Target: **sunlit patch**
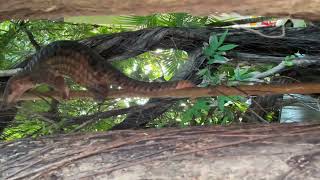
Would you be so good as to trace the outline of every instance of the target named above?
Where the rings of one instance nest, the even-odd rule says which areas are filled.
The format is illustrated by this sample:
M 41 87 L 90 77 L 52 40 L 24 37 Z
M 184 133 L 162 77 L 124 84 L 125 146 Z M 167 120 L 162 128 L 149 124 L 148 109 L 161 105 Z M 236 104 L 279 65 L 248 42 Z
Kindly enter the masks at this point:
M 137 104 L 142 105 L 143 105 L 147 103 L 149 99 L 147 98 L 139 98 L 138 97 Z
M 136 63 L 134 63 L 132 69 L 132 71 L 136 71 L 138 68 L 138 64 Z M 131 72 L 130 71 L 130 73 L 131 73 Z
M 83 110 L 78 113 L 81 115 L 86 115 L 87 113 L 87 111 Z
M 150 73 L 152 69 L 151 64 L 150 66 L 149 64 L 145 66 L 144 69 L 147 74 L 149 74 Z
M 130 106 L 130 103 L 129 105 L 130 101 L 131 98 L 125 98 L 124 101 L 125 106 L 128 107 Z
M 154 52 L 154 53 L 159 54 L 160 54 L 165 50 L 161 49 L 156 49 Z
M 243 118 L 241 117 L 239 117 L 238 121 L 239 119 L 239 122 L 242 122 Z
M 130 106 L 130 102 L 135 101 L 135 103 L 139 105 L 143 105 L 147 103 L 149 99 L 147 98 L 125 98 L 123 101 L 127 108 L 128 107 Z
M 162 62 L 160 67 L 163 74 L 163 75 L 168 74 L 168 71 L 166 66 L 164 65 L 163 64 Z
M 223 105 L 225 106 L 229 106 L 234 104 L 234 102 L 232 101 L 228 101 Z

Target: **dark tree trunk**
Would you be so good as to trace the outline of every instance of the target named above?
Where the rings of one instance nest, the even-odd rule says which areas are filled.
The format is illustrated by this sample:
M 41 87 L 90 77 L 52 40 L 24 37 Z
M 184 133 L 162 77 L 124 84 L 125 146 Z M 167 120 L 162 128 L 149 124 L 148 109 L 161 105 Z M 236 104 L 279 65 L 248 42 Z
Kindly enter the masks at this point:
M 187 179 L 320 179 L 318 167 L 320 162 L 319 138 L 320 134 L 320 125 L 299 125 L 288 125 L 216 127 L 197 127 L 181 129 L 152 129 L 141 131 L 112 131 L 104 133 L 86 134 L 74 134 L 34 139 L 24 139 L 13 142 L 0 143 L 0 179 L 7 179 Z

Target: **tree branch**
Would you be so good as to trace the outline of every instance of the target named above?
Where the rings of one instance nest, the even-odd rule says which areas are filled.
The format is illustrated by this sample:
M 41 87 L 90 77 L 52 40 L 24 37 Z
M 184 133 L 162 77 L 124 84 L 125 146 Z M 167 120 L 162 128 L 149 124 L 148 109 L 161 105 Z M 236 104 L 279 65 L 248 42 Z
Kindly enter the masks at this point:
M 283 94 L 295 93 L 300 94 L 307 94 L 320 93 L 320 83 L 291 83 L 293 84 L 277 85 L 252 85 L 228 86 L 216 86 L 205 88 L 196 87 L 192 88 L 177 89 L 167 90 L 148 92 L 136 92 L 129 90 L 114 90 L 108 92 L 108 98 L 126 98 L 130 97 L 157 98 L 163 97 L 170 98 L 190 98 L 207 97 L 225 95 L 240 95 L 245 96 L 260 95 Z M 59 92 L 53 91 L 44 93 L 40 93 L 33 90 L 26 93 L 18 100 L 33 100 L 40 99 L 39 95 L 49 97 L 53 97 L 57 99 L 61 99 Z M 70 91 L 70 99 L 77 98 L 93 98 L 93 96 L 90 92 L 86 91 Z
M 267 77 L 283 71 L 292 67 L 301 66 L 308 66 L 314 64 L 320 64 L 320 61 L 315 60 L 311 60 L 300 58 L 299 59 L 293 60 L 292 59 L 293 66 L 287 66 L 285 62 L 283 60 L 281 63 L 274 67 L 264 72 L 258 73 L 254 75 L 249 79 L 258 79 Z

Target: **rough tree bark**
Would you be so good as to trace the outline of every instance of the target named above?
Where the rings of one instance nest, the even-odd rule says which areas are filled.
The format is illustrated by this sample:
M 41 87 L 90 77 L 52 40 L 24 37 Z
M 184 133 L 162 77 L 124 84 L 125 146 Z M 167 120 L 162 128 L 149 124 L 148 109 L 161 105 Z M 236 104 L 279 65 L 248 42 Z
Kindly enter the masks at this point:
M 187 179 L 320 179 L 318 168 L 320 164 L 319 138 L 320 130 L 320 124 L 306 125 L 295 125 L 251 126 L 212 127 L 197 127 L 182 129 L 152 129 L 141 131 L 118 131 L 90 134 L 74 134 L 34 139 L 24 139 L 13 142 L 0 143 L 0 178 L 9 180 L 18 179 Z
M 229 12 L 237 12 L 244 15 L 283 16 L 288 16 L 309 19 L 319 19 L 320 15 L 320 0 L 254 0 L 232 0 L 227 1 L 223 0 L 212 0 L 208 1 L 204 0 L 186 0 L 182 1 L 178 0 L 172 0 L 168 1 L 162 0 L 129 0 L 106 0 L 102 1 L 98 0 L 44 0 L 31 1 L 25 0 L 14 0 L 8 1 L 0 0 L 0 19 L 12 19 L 16 18 L 23 19 L 53 18 L 57 18 L 69 16 L 90 15 L 117 15 L 132 14 L 145 15 L 158 12 L 189 12 L 196 15 L 207 15 L 216 12 L 224 13 Z

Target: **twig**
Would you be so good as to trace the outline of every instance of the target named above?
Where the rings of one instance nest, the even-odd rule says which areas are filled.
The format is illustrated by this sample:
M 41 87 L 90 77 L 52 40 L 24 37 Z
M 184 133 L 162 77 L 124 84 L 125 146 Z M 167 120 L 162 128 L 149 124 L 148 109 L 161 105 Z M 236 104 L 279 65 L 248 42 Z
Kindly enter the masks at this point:
M 33 35 L 30 30 L 27 29 L 26 25 L 27 23 L 23 21 L 22 21 L 18 24 L 21 29 L 25 32 L 29 39 L 32 45 L 33 45 L 37 52 L 38 51 L 39 51 L 41 47 L 37 41 L 36 41 L 34 36 Z
M 281 63 L 280 63 L 276 66 L 264 72 L 255 74 L 253 77 L 250 78 L 254 79 L 258 79 L 267 77 L 273 75 L 282 71 L 288 68 L 288 67 L 283 60 Z M 319 61 L 315 60 L 299 59 L 297 60 L 292 60 L 292 63 L 296 66 L 305 66 L 317 63 L 319 63 Z
M 282 33 L 279 35 L 269 36 L 271 35 L 266 35 L 257 30 L 256 30 L 249 28 L 244 27 L 240 27 L 238 28 L 243 29 L 245 30 L 253 33 L 266 38 L 271 38 L 276 39 L 285 37 L 285 26 L 282 26 Z
M 256 116 L 259 121 L 264 123 L 269 124 L 269 122 L 263 118 L 254 111 L 252 109 L 248 108 L 248 109 L 252 114 Z

